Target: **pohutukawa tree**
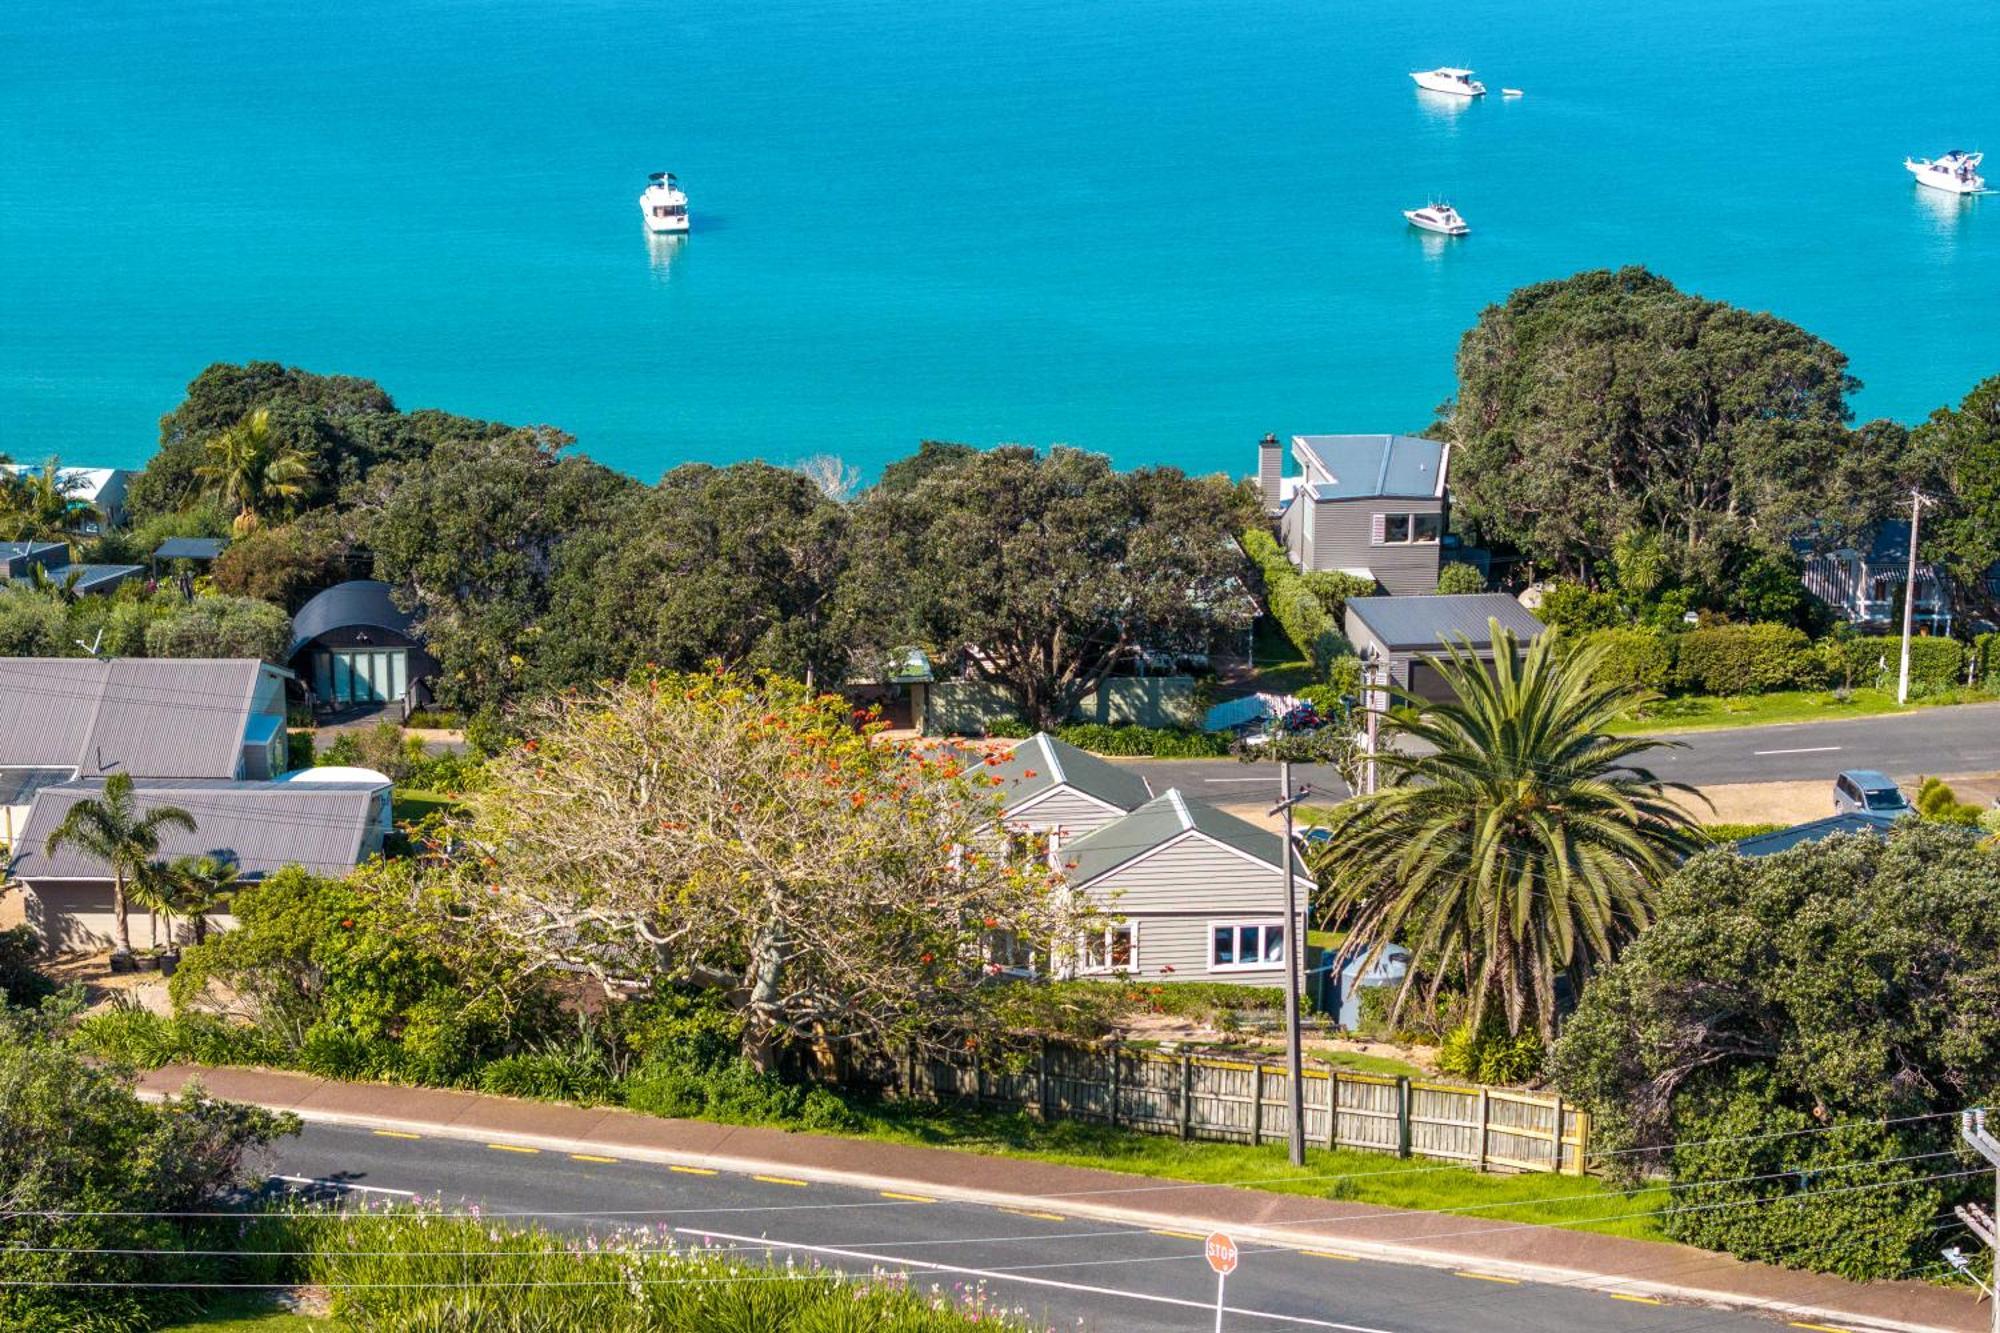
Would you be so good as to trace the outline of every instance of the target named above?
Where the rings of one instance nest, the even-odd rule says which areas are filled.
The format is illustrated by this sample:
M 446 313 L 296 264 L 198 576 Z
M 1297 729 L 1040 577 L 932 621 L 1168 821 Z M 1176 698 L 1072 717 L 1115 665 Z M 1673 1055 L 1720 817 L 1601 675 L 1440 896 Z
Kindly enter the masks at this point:
M 1438 704 L 1405 693 L 1384 719 L 1383 735 L 1417 743 L 1389 745 L 1379 759 L 1387 784 L 1341 806 L 1316 866 L 1331 884 L 1331 912 L 1348 924 L 1355 951 L 1372 955 L 1393 942 L 1409 948 L 1413 966 L 1398 1006 L 1415 993 L 1430 1008 L 1447 987 L 1464 992 L 1475 1030 L 1493 1004 L 1501 1007 L 1511 1032 L 1531 1025 L 1553 1035 L 1558 977 L 1578 987 L 1651 921 L 1656 887 L 1698 843 L 1691 819 L 1669 796 L 1686 788 L 1662 782 L 1634 760 L 1663 743 L 1608 735 L 1606 725 L 1644 697 L 1644 691 L 1593 682 L 1602 648 L 1565 652 L 1552 632 L 1522 651 L 1515 635 L 1494 625 L 1495 664 L 1456 647 L 1436 663 L 1453 696 Z
M 969 1013 L 994 931 L 1040 942 L 1070 939 L 1082 924 L 1053 872 L 1037 860 L 1010 857 L 992 831 L 999 807 L 994 785 L 956 759 L 916 754 L 884 742 L 836 696 L 819 695 L 794 682 L 718 673 L 645 673 L 593 693 L 546 700 L 528 719 L 529 740 L 494 761 L 461 826 L 467 906 L 483 924 L 526 950 L 533 966 L 589 975 L 611 993 L 635 993 L 678 981 L 727 991 L 744 1013 L 746 1055 L 765 1065 L 788 1040 L 822 1043 L 921 1036 Z

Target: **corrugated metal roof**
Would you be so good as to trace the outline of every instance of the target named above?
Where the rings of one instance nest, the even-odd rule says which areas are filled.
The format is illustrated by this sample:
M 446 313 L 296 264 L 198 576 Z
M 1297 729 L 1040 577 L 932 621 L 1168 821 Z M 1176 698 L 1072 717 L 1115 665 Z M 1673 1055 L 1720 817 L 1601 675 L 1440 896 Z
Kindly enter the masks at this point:
M 1733 845 L 1736 851 L 1744 856 L 1759 857 L 1777 854 L 1802 845 L 1812 844 L 1841 834 L 1869 834 L 1885 838 L 1897 817 L 1860 812 L 1846 812 L 1792 827 L 1739 840 Z
M 1196 832 L 1281 870 L 1282 835 L 1257 826 L 1172 788 L 1136 810 L 1064 847 L 1064 860 L 1074 863 L 1069 881 L 1080 887 L 1189 832 Z M 1295 868 L 1301 876 L 1310 873 L 1295 855 Z
M 59 586 L 67 584 L 74 592 L 86 593 L 115 586 L 130 578 L 145 573 L 145 567 L 137 565 L 63 563 L 59 565 L 43 565 L 47 578 Z M 18 586 L 27 588 L 35 586 L 32 572 L 15 575 L 13 582 Z
M 1295 435 L 1294 448 L 1306 451 L 1334 480 L 1315 483 L 1311 489 L 1315 500 L 1373 497 L 1431 498 L 1441 495 L 1446 462 L 1445 443 L 1414 436 L 1380 434 L 1376 435 Z
M 313 639 L 332 630 L 357 627 L 372 627 L 386 629 L 414 640 L 413 615 L 394 606 L 390 584 L 375 580 L 351 580 L 322 591 L 302 606 L 294 618 L 292 640 L 286 655 L 288 661 Z
M 180 559 L 213 560 L 228 546 L 228 539 L 209 537 L 173 537 L 165 540 L 152 554 L 155 559 Z
M 167 828 L 161 835 L 160 856 L 208 855 L 236 862 L 246 877 L 258 877 L 296 863 L 317 874 L 341 875 L 359 862 L 372 824 L 370 817 L 377 794 L 364 786 L 301 785 L 283 782 L 183 783 L 136 781 L 134 799 L 141 812 L 168 806 L 186 811 L 198 825 L 193 833 Z M 37 795 L 9 872 L 23 879 L 109 879 L 108 867 L 76 849 L 65 847 L 49 858 L 42 846 L 75 802 L 102 793 L 102 779 L 44 788 Z
M 265 664 L 253 659 L 60 659 L 0 658 L 0 766 L 72 766 L 88 777 L 121 770 L 139 777 L 235 777 L 256 681 Z
M 1546 627 L 1512 597 L 1502 593 L 1454 595 L 1374 596 L 1348 599 L 1346 610 L 1391 651 L 1433 651 L 1468 638 L 1476 648 L 1491 646 L 1490 620 L 1495 620 L 1525 641 L 1540 635 Z
M 1152 792 L 1142 777 L 1117 767 L 1092 754 L 1043 732 L 1016 744 L 1003 762 L 990 771 L 1004 784 L 998 788 L 1009 811 L 1059 785 L 1066 785 L 1124 811 L 1132 812 L 1152 799 Z

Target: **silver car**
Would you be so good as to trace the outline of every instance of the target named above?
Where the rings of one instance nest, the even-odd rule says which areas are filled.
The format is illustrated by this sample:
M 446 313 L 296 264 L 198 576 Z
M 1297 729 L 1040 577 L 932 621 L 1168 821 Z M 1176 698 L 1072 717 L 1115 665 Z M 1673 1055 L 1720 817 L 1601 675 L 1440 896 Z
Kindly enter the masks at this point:
M 1872 770 L 1850 770 L 1839 775 L 1834 782 L 1833 805 L 1836 813 L 1867 813 L 1893 817 L 1914 813 L 1914 807 L 1895 782 L 1883 773 Z

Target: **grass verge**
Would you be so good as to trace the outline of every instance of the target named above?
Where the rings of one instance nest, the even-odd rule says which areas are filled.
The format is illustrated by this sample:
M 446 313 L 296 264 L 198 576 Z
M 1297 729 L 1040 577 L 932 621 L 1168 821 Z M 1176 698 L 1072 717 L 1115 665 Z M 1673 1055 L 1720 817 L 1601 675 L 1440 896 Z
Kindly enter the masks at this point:
M 281 1308 L 274 1297 L 263 1295 L 232 1295 L 217 1298 L 203 1315 L 192 1321 L 168 1324 L 162 1327 L 162 1333 L 342 1333 L 343 1326 L 337 1322 L 289 1312 Z
M 1869 687 L 1853 689 L 1844 696 L 1832 691 L 1781 691 L 1757 695 L 1729 696 L 1687 695 L 1657 701 L 1635 715 L 1613 724 L 1610 730 L 1620 734 L 1647 734 L 1686 731 L 1700 731 L 1801 722 L 1839 720 L 1906 713 L 1921 708 L 1994 701 L 1989 693 L 1968 689 L 1927 697 L 1904 707 L 1896 704 L 1893 691 Z

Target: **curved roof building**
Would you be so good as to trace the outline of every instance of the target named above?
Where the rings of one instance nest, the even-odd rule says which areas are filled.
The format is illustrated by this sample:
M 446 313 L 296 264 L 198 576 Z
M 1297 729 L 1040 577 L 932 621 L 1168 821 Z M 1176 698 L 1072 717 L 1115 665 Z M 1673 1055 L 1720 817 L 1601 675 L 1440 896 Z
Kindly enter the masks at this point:
M 423 683 L 438 673 L 440 664 L 425 650 L 413 614 L 395 606 L 390 585 L 376 580 L 352 580 L 324 590 L 302 606 L 294 618 L 292 641 L 287 657 L 294 672 L 311 688 L 317 705 L 324 708 L 399 702 L 415 693 L 420 700 L 429 696 Z

